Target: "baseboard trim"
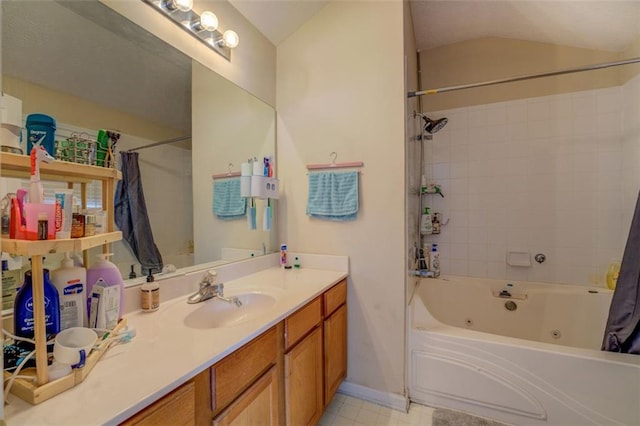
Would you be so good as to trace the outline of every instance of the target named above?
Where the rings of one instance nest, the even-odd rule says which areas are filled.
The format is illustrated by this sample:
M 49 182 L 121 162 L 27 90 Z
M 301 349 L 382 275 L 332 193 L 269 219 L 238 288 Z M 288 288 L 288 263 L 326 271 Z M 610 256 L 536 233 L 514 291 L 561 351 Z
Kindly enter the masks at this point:
M 345 381 L 338 387 L 338 392 L 343 394 L 361 399 L 373 403 L 404 412 L 408 412 L 409 403 L 409 399 L 404 396 L 392 393 L 381 391 Z

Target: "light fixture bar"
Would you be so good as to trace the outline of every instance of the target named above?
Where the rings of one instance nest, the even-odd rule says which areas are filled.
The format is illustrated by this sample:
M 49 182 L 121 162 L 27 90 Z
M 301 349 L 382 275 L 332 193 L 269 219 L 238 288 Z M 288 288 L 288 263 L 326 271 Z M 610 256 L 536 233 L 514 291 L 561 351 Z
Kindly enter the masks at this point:
M 221 40 L 223 40 L 223 34 L 217 29 L 210 31 L 202 29 L 198 26 L 192 26 L 192 22 L 200 22 L 202 17 L 192 10 L 186 11 L 182 11 L 176 8 L 166 7 L 166 0 L 141 0 L 145 3 L 151 6 L 157 11 L 168 18 L 187 32 L 217 53 L 229 61 L 231 60 L 231 48 L 225 45 Z

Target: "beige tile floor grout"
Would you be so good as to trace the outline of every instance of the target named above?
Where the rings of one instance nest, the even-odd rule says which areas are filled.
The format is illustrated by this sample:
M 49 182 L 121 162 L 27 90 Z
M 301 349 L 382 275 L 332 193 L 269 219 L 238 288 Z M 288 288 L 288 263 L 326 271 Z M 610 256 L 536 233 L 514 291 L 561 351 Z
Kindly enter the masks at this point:
M 433 408 L 414 403 L 410 404 L 408 413 L 403 412 L 378 405 L 352 397 L 343 394 L 337 393 L 327 408 L 323 416 L 317 425 L 322 426 L 431 426 L 432 415 L 434 410 Z

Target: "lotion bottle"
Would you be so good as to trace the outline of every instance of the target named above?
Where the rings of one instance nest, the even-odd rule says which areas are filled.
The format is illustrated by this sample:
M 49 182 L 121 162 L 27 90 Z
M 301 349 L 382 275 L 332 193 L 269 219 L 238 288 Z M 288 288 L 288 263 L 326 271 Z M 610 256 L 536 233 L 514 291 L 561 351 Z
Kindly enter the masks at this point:
M 104 285 L 107 287 L 115 286 L 119 287 L 120 296 L 119 301 L 118 318 L 122 317 L 124 302 L 124 286 L 122 276 L 117 266 L 108 260 L 107 258 L 114 253 L 108 253 L 106 254 L 98 254 L 96 257 L 96 261 L 87 270 L 87 299 L 88 307 L 87 311 L 90 318 L 91 316 L 91 300 L 93 287 L 99 280 L 104 281 Z
M 35 334 L 33 310 L 33 294 L 32 271 L 30 270 L 25 272 L 24 283 L 16 296 L 14 306 L 14 332 L 17 336 L 29 338 L 33 339 Z M 60 331 L 60 309 L 58 292 L 50 280 L 48 268 L 42 270 L 43 277 L 45 312 L 45 319 L 47 340 Z M 26 345 L 31 347 L 34 345 Z
M 83 267 L 74 266 L 74 261 L 67 252 L 64 259 L 61 261 L 60 268 L 51 272 L 51 281 L 58 291 L 60 306 L 60 329 L 63 330 L 72 327 L 86 327 L 88 324 L 86 299 L 87 295 L 86 289 L 87 273 Z

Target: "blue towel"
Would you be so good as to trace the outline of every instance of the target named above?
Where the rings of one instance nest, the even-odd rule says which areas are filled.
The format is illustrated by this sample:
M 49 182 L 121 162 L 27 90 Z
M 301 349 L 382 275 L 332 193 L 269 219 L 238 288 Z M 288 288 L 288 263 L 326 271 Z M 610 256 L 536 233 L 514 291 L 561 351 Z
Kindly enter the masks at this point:
M 316 218 L 337 221 L 342 221 L 355 220 L 358 209 L 358 171 L 340 173 L 332 172 L 310 173 L 308 183 L 309 184 L 308 193 L 307 215 Z
M 240 178 L 219 180 L 214 181 L 213 188 L 213 212 L 219 219 L 228 220 L 241 218 L 245 216 L 246 212 L 246 198 L 241 197 L 240 192 Z

